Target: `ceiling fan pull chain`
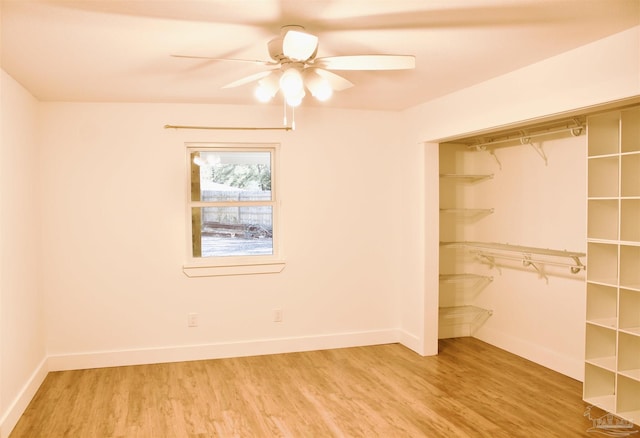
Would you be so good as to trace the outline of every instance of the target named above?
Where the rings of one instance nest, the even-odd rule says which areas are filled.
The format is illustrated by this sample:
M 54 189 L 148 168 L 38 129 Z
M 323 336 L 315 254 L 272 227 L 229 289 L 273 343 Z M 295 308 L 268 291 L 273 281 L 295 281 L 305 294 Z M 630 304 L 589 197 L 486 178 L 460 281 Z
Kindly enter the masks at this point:
M 292 130 L 295 130 L 295 107 L 292 107 Z
M 284 107 L 283 116 L 283 125 L 286 126 L 287 126 L 287 113 L 286 109 L 287 105 L 286 102 L 286 98 L 284 101 L 283 109 Z

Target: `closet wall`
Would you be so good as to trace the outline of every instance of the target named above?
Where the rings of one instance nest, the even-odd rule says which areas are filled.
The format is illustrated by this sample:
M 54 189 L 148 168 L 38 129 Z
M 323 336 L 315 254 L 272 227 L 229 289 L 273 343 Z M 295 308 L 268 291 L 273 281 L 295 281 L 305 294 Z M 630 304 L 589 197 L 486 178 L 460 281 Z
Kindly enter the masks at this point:
M 462 145 L 444 144 L 440 145 L 440 174 L 466 174 L 474 177 L 441 177 L 440 206 L 440 241 L 477 241 L 581 252 L 585 252 L 586 218 L 586 135 L 574 137 L 569 134 L 534 141 L 537 149 L 530 145 L 510 144 L 481 151 Z M 547 265 L 526 266 L 520 261 L 495 259 L 495 267 L 468 248 L 453 248 L 443 245 L 440 252 L 440 307 L 474 305 L 473 315 L 446 317 L 441 308 L 440 337 L 471 335 L 578 379 L 583 376 L 585 298 L 584 293 L 585 272 L 572 273 L 570 268 Z M 452 273 L 474 274 L 456 282 L 444 275 Z

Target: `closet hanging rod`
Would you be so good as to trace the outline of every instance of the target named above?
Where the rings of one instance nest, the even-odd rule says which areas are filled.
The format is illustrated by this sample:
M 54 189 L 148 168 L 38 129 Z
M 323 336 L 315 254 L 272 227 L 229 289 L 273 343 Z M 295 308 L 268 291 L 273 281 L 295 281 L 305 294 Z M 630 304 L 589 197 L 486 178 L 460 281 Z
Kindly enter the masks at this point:
M 290 131 L 294 129 L 288 126 L 278 127 L 223 127 L 201 126 L 195 126 L 175 125 L 171 125 L 167 124 L 163 126 L 166 129 L 189 129 L 212 130 L 279 130 Z
M 496 258 L 508 260 L 518 261 L 522 262 L 523 266 L 527 266 L 535 264 L 552 265 L 554 266 L 567 267 L 571 268 L 571 273 L 577 273 L 581 270 L 585 270 L 586 266 L 582 264 L 575 264 L 564 262 L 531 258 L 524 254 L 521 257 L 493 252 L 489 252 L 480 250 L 471 250 L 470 253 L 483 258 L 491 259 Z
M 526 265 L 544 264 L 570 267 L 572 273 L 576 274 L 582 270 L 586 270 L 586 267 L 580 259 L 586 255 L 585 253 L 571 251 L 532 247 L 499 243 L 489 242 L 459 241 L 461 242 L 441 242 L 441 246 L 452 248 L 467 248 L 472 253 L 481 257 L 488 258 L 497 258 L 517 260 L 521 261 Z M 533 259 L 532 255 L 570 259 L 574 263 L 560 262 L 555 260 L 543 259 Z M 512 255 L 515 253 L 520 255 Z
M 519 140 L 523 144 L 529 144 L 531 138 L 540 137 L 563 132 L 571 132 L 572 136 L 577 136 L 581 135 L 585 128 L 584 124 L 576 126 L 559 129 L 551 130 L 543 132 L 530 134 L 525 134 L 519 137 L 514 137 L 498 140 L 481 143 L 467 146 L 468 149 L 484 150 L 488 146 L 492 146 L 498 144 L 516 141 Z

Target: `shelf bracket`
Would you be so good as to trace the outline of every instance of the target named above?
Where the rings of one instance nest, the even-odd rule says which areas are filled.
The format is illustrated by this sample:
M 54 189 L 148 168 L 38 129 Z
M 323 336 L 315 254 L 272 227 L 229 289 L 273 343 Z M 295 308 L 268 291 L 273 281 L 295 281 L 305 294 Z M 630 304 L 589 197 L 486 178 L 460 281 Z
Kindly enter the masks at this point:
M 544 278 L 547 285 L 549 282 L 549 280 L 547 276 L 544 272 L 544 270 L 539 268 L 535 261 L 531 260 L 531 256 L 528 254 L 523 254 L 523 256 L 522 263 L 524 267 L 528 267 L 530 266 L 534 268 L 541 278 Z
M 502 271 L 500 267 L 495 263 L 495 258 L 492 256 L 487 255 L 480 252 L 473 251 L 474 254 L 479 258 L 486 261 L 486 262 L 489 266 L 490 269 L 496 269 L 500 275 L 502 275 Z
M 582 264 L 579 258 L 580 257 L 572 257 L 573 260 L 576 266 L 572 266 L 570 269 L 571 273 L 575 274 L 579 273 L 582 269 L 586 270 L 586 266 Z
M 581 135 L 584 131 L 584 127 L 578 118 L 574 118 L 574 122 L 576 126 L 576 127 L 570 129 L 570 132 L 572 136 L 577 137 Z
M 486 145 L 475 145 L 477 146 L 473 146 L 477 152 L 488 152 L 495 160 L 498 165 L 500 171 L 501 169 L 502 171 L 502 165 L 496 154 L 494 149 L 487 149 Z
M 545 164 L 545 166 L 548 166 L 548 159 L 544 151 L 541 143 L 536 144 L 531 142 L 531 137 L 529 137 L 523 136 L 525 137 L 521 137 L 520 141 L 522 145 L 530 145 L 534 150 L 543 160 Z
M 496 154 L 494 149 L 493 149 L 489 151 L 490 155 L 494 158 L 497 164 L 498 164 L 499 170 L 502 170 L 502 165 Z

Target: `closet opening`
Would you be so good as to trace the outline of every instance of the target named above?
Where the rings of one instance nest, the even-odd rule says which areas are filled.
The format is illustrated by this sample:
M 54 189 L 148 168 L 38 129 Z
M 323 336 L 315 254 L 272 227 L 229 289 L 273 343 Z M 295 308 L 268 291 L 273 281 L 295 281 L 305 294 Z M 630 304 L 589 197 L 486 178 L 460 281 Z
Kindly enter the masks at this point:
M 640 271 L 640 101 L 636 98 L 623 103 L 609 104 L 552 119 L 439 142 L 440 199 L 439 318 L 438 339 L 472 336 L 584 382 L 583 398 L 587 402 L 632 423 L 640 421 Z

